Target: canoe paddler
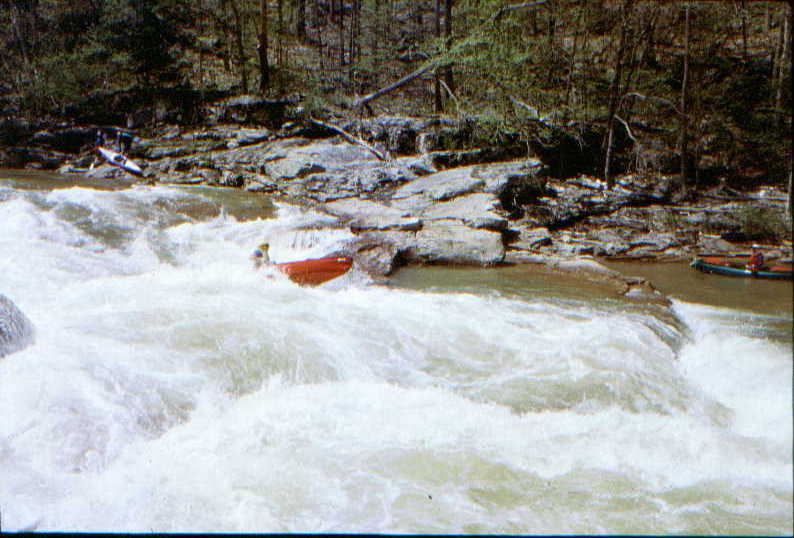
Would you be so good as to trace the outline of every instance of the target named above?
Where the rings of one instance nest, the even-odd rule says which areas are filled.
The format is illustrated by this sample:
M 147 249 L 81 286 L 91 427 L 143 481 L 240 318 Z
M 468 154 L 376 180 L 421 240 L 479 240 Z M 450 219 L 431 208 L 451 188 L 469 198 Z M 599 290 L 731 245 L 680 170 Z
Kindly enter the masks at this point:
M 751 254 L 750 259 L 746 266 L 747 269 L 753 272 L 759 271 L 763 267 L 764 261 L 764 257 L 762 252 L 760 252 L 760 246 L 757 244 L 753 244 L 751 248 Z
M 254 265 L 254 269 L 258 269 L 265 265 L 270 264 L 269 251 L 269 243 L 261 243 L 253 252 L 250 257 L 252 260 Z

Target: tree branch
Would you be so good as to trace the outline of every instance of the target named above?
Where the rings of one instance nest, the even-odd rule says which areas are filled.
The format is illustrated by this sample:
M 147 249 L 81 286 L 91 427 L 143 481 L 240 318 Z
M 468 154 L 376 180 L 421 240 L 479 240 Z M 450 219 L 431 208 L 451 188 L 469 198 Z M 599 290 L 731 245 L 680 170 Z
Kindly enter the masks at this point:
M 627 122 L 617 115 L 613 117 L 618 120 L 625 128 L 630 139 L 636 144 L 638 144 L 637 140 L 633 134 Z
M 454 101 L 455 103 L 458 114 L 460 114 L 460 103 L 456 96 L 454 94 L 446 83 L 446 82 L 441 79 L 441 78 L 437 78 L 440 84 Z

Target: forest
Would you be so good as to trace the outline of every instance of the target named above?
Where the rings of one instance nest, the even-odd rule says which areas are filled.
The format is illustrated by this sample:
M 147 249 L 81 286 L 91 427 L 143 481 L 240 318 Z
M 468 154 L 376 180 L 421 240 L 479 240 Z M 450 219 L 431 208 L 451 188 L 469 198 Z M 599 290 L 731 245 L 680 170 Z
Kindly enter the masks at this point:
M 325 119 L 387 115 L 422 116 L 440 115 L 471 124 L 474 138 L 482 144 L 511 147 L 524 154 L 557 155 L 558 175 L 593 174 L 612 184 L 617 174 L 678 174 L 682 190 L 707 188 L 719 183 L 742 189 L 774 184 L 790 190 L 792 162 L 791 111 L 792 8 L 788 2 L 679 2 L 563 0 L 292 0 L 2 0 L 0 16 L 0 118 L 81 122 L 117 120 L 119 101 L 136 110 L 146 127 L 169 118 L 157 105 L 166 94 L 201 104 L 224 96 L 250 95 L 299 103 L 308 117 Z M 175 121 L 201 123 L 201 114 L 182 114 Z

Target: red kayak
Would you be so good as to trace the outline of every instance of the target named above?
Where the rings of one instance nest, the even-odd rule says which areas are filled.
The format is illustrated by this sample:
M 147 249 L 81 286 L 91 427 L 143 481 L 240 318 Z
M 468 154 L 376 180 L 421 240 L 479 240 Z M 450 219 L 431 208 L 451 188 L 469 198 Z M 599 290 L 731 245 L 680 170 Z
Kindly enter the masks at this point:
M 330 257 L 328 258 L 310 259 L 300 261 L 274 264 L 275 267 L 290 278 L 294 282 L 300 285 L 308 285 L 312 286 L 321 284 L 345 274 L 350 268 L 353 260 L 347 257 Z

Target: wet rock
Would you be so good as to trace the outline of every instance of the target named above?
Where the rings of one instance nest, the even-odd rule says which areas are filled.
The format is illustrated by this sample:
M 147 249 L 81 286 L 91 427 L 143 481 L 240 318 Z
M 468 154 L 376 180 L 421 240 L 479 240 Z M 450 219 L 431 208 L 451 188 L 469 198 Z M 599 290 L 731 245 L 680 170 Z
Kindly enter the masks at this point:
M 7 297 L 0 293 L 0 358 L 9 354 L 20 350 L 32 344 L 35 339 L 35 330 L 33 324 L 17 306 Z
M 516 250 L 533 251 L 543 246 L 549 246 L 552 242 L 552 237 L 548 229 L 544 227 L 539 227 L 535 228 L 521 228 L 515 235 L 515 239 L 510 242 L 510 248 Z
M 358 267 L 372 277 L 376 279 L 388 276 L 394 272 L 400 263 L 398 248 L 393 244 L 375 240 L 364 237 L 354 242 L 347 248 L 350 252 L 349 256 L 353 258 Z
M 489 265 L 501 262 L 504 258 L 505 252 L 501 234 L 485 230 L 474 229 L 462 224 L 452 221 L 441 221 L 425 224 L 422 229 L 415 234 L 415 241 L 409 250 L 407 257 L 409 261 L 461 264 Z
M 673 303 L 645 279 L 636 277 L 628 277 L 617 271 L 606 267 L 589 257 L 578 257 L 571 259 L 547 258 L 543 260 L 544 264 L 551 268 L 562 272 L 573 273 L 592 281 L 606 284 L 613 288 L 618 294 L 628 299 L 637 300 L 647 303 L 669 306 Z

